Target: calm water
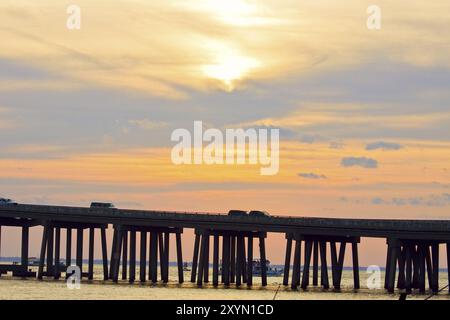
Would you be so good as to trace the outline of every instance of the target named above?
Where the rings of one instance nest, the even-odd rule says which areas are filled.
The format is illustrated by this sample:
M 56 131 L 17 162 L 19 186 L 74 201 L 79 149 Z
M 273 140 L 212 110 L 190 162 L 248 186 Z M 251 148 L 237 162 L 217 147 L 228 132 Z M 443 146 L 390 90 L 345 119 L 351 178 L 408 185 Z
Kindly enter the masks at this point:
M 331 289 L 326 291 L 319 288 L 309 288 L 307 292 L 302 290 L 294 291 L 281 285 L 282 277 L 269 277 L 267 288 L 260 287 L 260 278 L 255 278 L 253 288 L 249 289 L 244 285 L 238 289 L 233 286 L 226 288 L 220 285 L 216 288 L 209 284 L 201 288 L 197 288 L 195 284 L 189 282 L 179 285 L 174 281 L 164 284 L 153 285 L 150 283 L 142 284 L 138 282 L 130 285 L 125 281 L 114 284 L 102 281 L 102 269 L 100 265 L 95 265 L 95 278 L 93 282 L 83 281 L 79 290 L 72 290 L 68 289 L 64 280 L 48 280 L 38 281 L 34 279 L 21 280 L 6 276 L 0 277 L 0 299 L 174 299 L 178 300 L 185 299 L 256 299 L 283 299 L 287 300 L 302 299 L 340 299 L 344 300 L 353 299 L 363 299 L 367 300 L 378 299 L 398 299 L 399 294 L 388 294 L 383 290 L 368 290 L 366 283 L 367 275 L 365 271 L 360 272 L 362 289 L 355 293 L 352 289 L 353 276 L 351 271 L 343 270 L 342 292 L 335 292 Z M 440 288 L 444 287 L 447 283 L 447 277 L 446 272 L 440 272 Z M 447 289 L 431 299 L 450 299 Z M 170 267 L 170 279 L 177 279 L 177 271 L 176 267 Z M 424 299 L 429 295 L 411 295 L 407 299 Z M 190 272 L 185 272 L 185 279 L 190 280 Z

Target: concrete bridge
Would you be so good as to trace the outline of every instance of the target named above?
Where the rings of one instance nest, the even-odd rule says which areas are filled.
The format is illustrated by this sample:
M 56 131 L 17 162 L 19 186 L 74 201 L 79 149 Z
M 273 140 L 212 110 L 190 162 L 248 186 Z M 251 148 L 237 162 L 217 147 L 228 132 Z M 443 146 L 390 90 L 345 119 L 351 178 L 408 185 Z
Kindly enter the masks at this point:
M 336 289 L 340 288 L 346 248 L 351 248 L 355 290 L 360 288 L 358 254 L 358 245 L 362 237 L 385 238 L 387 246 L 385 288 L 392 293 L 395 287 L 410 292 L 414 289 L 425 293 L 427 279 L 429 290 L 438 292 L 439 266 L 439 246 L 445 243 L 447 250 L 447 266 L 450 261 L 450 220 L 414 220 L 346 219 L 276 216 L 265 217 L 245 216 L 233 216 L 217 213 L 200 213 L 142 210 L 130 210 L 111 208 L 94 208 L 17 204 L 0 205 L 0 226 L 10 226 L 22 228 L 21 263 L 16 265 L 0 265 L 0 275 L 9 272 L 18 277 L 45 277 L 60 278 L 66 267 L 60 264 L 61 230 L 66 229 L 66 261 L 72 261 L 72 231 L 76 232 L 76 264 L 82 271 L 82 277 L 93 279 L 94 251 L 95 240 L 100 241 L 102 250 L 104 279 L 117 282 L 119 278 L 136 281 L 136 263 L 137 259 L 136 244 L 138 234 L 140 243 L 139 261 L 140 265 L 139 281 L 158 282 L 158 261 L 161 281 L 169 282 L 169 235 L 175 235 L 178 269 L 178 282 L 183 283 L 182 233 L 184 228 L 195 229 L 195 235 L 191 281 L 200 285 L 210 281 L 209 274 L 212 250 L 212 284 L 218 285 L 219 281 L 225 285 L 253 285 L 252 263 L 254 254 L 253 241 L 259 241 L 259 253 L 262 263 L 261 281 L 263 286 L 267 284 L 265 244 L 267 233 L 284 233 L 286 240 L 286 252 L 283 285 L 290 285 L 293 289 L 319 285 L 319 265 L 320 269 L 320 287 L 330 288 L 329 271 L 331 266 L 331 285 Z M 28 261 L 29 229 L 35 226 L 44 226 L 37 274 L 29 269 Z M 83 273 L 84 229 L 89 231 L 88 249 L 88 271 Z M 107 247 L 106 230 L 110 224 L 114 229 L 112 248 Z M 326 261 L 329 255 L 332 261 Z

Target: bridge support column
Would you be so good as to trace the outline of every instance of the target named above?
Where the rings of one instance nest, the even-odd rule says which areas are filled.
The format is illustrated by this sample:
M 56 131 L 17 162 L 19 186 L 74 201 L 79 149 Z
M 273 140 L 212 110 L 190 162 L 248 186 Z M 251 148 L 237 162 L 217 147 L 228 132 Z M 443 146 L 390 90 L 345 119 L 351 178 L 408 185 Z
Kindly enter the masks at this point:
M 213 284 L 214 286 L 218 286 L 218 282 L 219 276 L 218 277 L 219 267 L 219 235 L 214 235 L 213 240 Z
M 166 283 L 169 281 L 169 270 L 170 244 L 170 234 L 169 232 L 165 232 L 164 235 L 164 273 L 163 282 Z
M 182 251 L 181 236 L 180 232 L 177 232 L 176 235 L 176 242 L 177 254 L 178 274 L 178 279 L 180 284 L 184 282 L 183 263 Z
M 199 254 L 200 239 L 200 235 L 198 232 L 198 230 L 195 230 L 195 237 L 193 253 L 193 258 L 191 270 L 191 282 L 195 283 L 196 281 L 196 277 Z
M 324 289 L 329 289 L 328 269 L 327 262 L 326 243 L 325 241 L 319 241 L 319 246 L 321 265 L 321 285 L 322 285 Z
M 206 269 L 204 265 L 210 262 L 206 260 L 207 243 L 209 242 L 209 234 L 207 234 L 207 231 L 202 230 L 201 233 L 201 242 L 200 253 L 198 269 L 197 285 L 201 287 L 203 283 L 204 273 Z
M 241 238 L 241 248 L 242 252 L 241 254 L 242 260 L 241 265 L 242 263 L 242 281 L 243 283 L 247 283 L 247 268 L 246 255 L 245 240 L 245 236 L 244 234 Z
M 432 281 L 431 288 L 434 293 L 437 293 L 439 290 L 439 243 L 435 243 L 431 245 L 432 253 Z
M 128 230 L 124 230 L 122 233 L 122 280 L 126 280 L 127 276 L 128 256 Z
M 61 229 L 62 228 L 56 227 L 55 232 L 55 263 L 54 278 L 59 280 L 61 272 L 60 271 L 60 246 L 61 234 L 60 235 Z
M 248 237 L 247 248 L 248 257 L 247 262 L 247 286 L 250 287 L 253 285 L 253 235 L 249 235 Z
M 111 256 L 111 279 L 115 282 L 119 281 L 118 280 L 119 274 L 119 270 L 121 257 L 123 236 L 122 233 L 122 226 L 119 225 L 114 227 L 114 233 L 113 246 Z
M 286 240 L 286 248 L 285 259 L 284 268 L 283 281 L 283 285 L 286 286 L 288 285 L 289 277 L 290 265 L 292 250 L 292 235 L 287 233 L 285 236 Z
M 393 293 L 394 291 L 395 282 L 396 268 L 398 257 L 399 255 L 400 245 L 397 239 L 388 239 L 388 253 L 389 257 L 388 270 L 386 270 L 387 284 L 387 288 L 388 292 Z
M 242 259 L 243 261 L 242 252 L 242 240 L 241 242 L 242 236 L 240 235 L 239 234 L 236 238 L 236 286 L 240 286 L 241 284 L 243 270 L 242 269 Z
M 398 267 L 399 273 L 397 283 L 397 288 L 400 289 L 405 289 L 405 273 L 406 259 L 405 257 L 406 253 L 405 248 L 400 247 L 399 251 L 398 262 Z
M 26 273 L 21 276 L 26 276 L 28 268 L 28 262 L 29 242 L 29 226 L 23 226 L 22 229 L 21 253 L 21 265 Z M 0 238 L 1 236 L 1 230 L 0 232 Z
M 78 228 L 77 231 L 77 237 L 76 256 L 76 265 L 79 267 L 81 275 L 84 273 L 82 272 L 83 266 L 83 230 L 82 228 Z
M 102 252 L 103 268 L 104 280 L 108 280 L 109 276 L 108 267 L 107 246 L 106 233 L 106 227 L 100 227 L 101 235 Z
M 447 261 L 447 267 L 448 273 L 447 271 L 448 281 L 448 289 L 450 293 L 450 244 L 448 241 L 446 244 Z
M 223 239 L 222 254 L 222 281 L 226 286 L 230 285 L 230 244 L 231 240 L 229 235 L 225 235 L 221 238 Z
M 152 283 L 156 283 L 157 281 L 157 270 L 158 248 L 158 233 L 156 232 L 150 232 L 150 238 L 149 259 L 149 277 Z
M 302 279 L 301 288 L 305 290 L 309 284 L 310 267 L 312 248 L 312 244 L 313 244 L 311 240 L 306 240 L 305 243 L 304 263 L 304 265 Z
M 319 251 L 318 241 L 316 240 L 314 240 L 313 245 L 313 286 L 318 286 L 318 266 L 319 254 L 318 249 Z
M 230 281 L 231 283 L 235 283 L 236 277 L 235 272 L 236 274 L 236 236 L 232 235 L 234 236 L 231 236 L 231 246 L 230 251 L 231 249 L 230 256 Z
M 300 284 L 301 268 L 301 245 L 302 239 L 297 235 L 296 234 L 294 239 L 295 241 L 294 258 L 292 276 L 291 284 L 291 288 L 295 290 L 298 286 Z
M 89 235 L 88 262 L 88 280 L 93 280 L 94 272 L 94 245 L 95 229 L 91 227 L 90 229 L 89 227 Z
M 140 234 L 140 282 L 142 283 L 146 281 L 146 265 L 147 237 L 147 232 L 145 231 L 141 231 Z
M 130 253 L 129 252 L 130 258 L 129 256 L 130 261 L 129 272 L 129 281 L 130 283 L 134 283 L 136 275 L 136 232 L 137 231 L 134 230 L 130 231 L 130 245 L 129 249 Z
M 204 263 L 203 267 L 204 267 L 203 279 L 205 283 L 208 283 L 209 281 L 209 264 L 210 258 L 209 260 L 210 242 L 210 237 L 209 233 L 207 233 L 203 235 L 205 238 L 205 248 L 204 259 Z
M 55 227 L 51 226 L 46 230 L 48 231 L 47 242 L 47 258 L 46 275 L 49 276 L 54 276 L 54 228 Z
M 261 262 L 260 260 L 261 268 L 261 276 L 262 286 L 267 286 L 267 282 L 266 263 L 266 256 L 265 243 L 266 233 L 260 233 L 259 238 L 260 254 Z
M 67 228 L 66 231 L 66 266 L 70 266 L 72 264 L 71 259 L 72 261 L 72 230 L 71 228 Z
M 354 241 L 352 243 L 352 253 L 353 271 L 354 285 L 354 289 L 360 289 L 360 284 L 359 267 L 358 248 L 358 244 L 359 240 L 358 238 L 358 242 Z

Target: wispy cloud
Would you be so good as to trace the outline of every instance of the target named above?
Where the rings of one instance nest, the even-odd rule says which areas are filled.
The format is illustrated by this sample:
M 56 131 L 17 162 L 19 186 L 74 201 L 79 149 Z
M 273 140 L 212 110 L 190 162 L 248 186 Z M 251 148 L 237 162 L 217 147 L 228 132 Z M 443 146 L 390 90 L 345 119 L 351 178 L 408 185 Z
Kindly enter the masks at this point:
M 341 166 L 346 167 L 351 167 L 356 166 L 360 167 L 373 169 L 378 167 L 378 162 L 377 160 L 365 157 L 346 157 L 341 160 Z
M 393 143 L 380 141 L 379 142 L 375 142 L 367 144 L 365 149 L 370 151 L 373 150 L 379 150 L 377 149 L 386 150 L 399 150 L 403 148 L 403 146 L 397 143 Z
M 298 176 L 307 179 L 311 179 L 315 180 L 322 179 L 327 179 L 327 177 L 326 176 L 322 174 L 308 173 L 298 173 Z
M 423 197 L 412 197 L 406 198 L 398 197 L 390 198 L 386 199 L 378 197 L 372 199 L 371 203 L 375 205 L 384 205 L 407 206 L 416 206 L 437 207 L 441 207 L 450 206 L 450 194 L 446 193 L 440 194 L 434 194 Z

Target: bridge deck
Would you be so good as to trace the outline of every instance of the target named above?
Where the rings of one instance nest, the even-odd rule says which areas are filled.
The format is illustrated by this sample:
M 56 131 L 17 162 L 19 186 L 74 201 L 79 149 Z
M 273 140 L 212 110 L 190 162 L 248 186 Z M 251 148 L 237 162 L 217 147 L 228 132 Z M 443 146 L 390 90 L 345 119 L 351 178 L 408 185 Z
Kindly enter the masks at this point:
M 314 234 L 342 236 L 375 237 L 394 237 L 410 239 L 450 240 L 450 220 L 407 220 L 385 219 L 354 219 L 280 216 L 262 217 L 234 217 L 218 213 L 201 213 L 166 211 L 95 208 L 59 206 L 20 204 L 18 205 L 6 205 L 0 206 L 0 217 L 9 218 L 23 218 L 41 221 L 63 221 L 108 224 L 116 224 L 146 226 L 160 226 L 186 228 L 211 228 L 219 230 L 257 231 L 266 232 L 299 232 L 305 234 Z

